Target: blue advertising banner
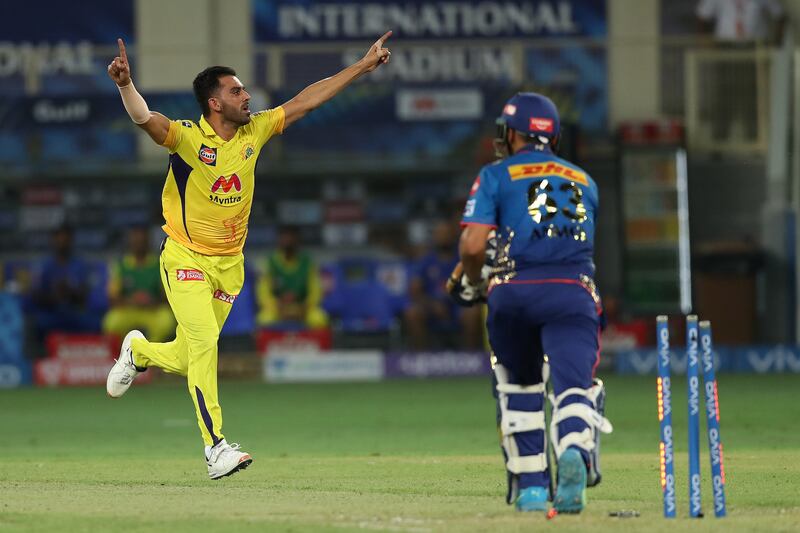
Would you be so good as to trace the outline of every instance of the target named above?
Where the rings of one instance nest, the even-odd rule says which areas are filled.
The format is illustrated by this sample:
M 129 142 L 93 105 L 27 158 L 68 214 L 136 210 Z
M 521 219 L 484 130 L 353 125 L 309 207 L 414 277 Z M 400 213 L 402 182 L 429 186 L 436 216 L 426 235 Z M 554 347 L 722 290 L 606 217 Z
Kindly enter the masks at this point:
M 299 42 L 374 39 L 391 29 L 399 39 L 495 39 L 518 38 L 530 39 L 576 37 L 604 37 L 607 32 L 605 0 L 462 1 L 456 2 L 431 2 L 423 0 L 409 0 L 401 2 L 363 2 L 340 0 L 253 0 L 254 36 L 258 42 Z
M 0 45 L 4 45 L 8 42 L 21 43 L 70 43 L 89 42 L 93 44 L 115 44 L 118 36 L 130 42 L 134 35 L 134 0 L 82 0 L 78 2 L 65 2 L 61 0 L 38 0 L 34 2 L 14 2 L 13 6 L 3 10 L 3 29 L 0 35 Z
M 526 78 L 532 81 L 533 85 L 530 90 L 546 93 L 558 106 L 563 121 L 580 125 L 586 132 L 599 132 L 606 129 L 608 121 L 608 83 L 606 51 L 605 47 L 595 46 L 563 46 L 556 48 L 529 48 L 525 55 Z
M 135 142 L 136 127 L 125 112 L 118 94 L 115 90 L 111 95 L 0 98 L 0 147 L 0 162 L 34 165 L 40 162 L 72 162 L 83 164 L 112 159 L 116 161 L 134 161 L 138 155 Z M 160 94 L 146 94 L 150 107 L 172 118 L 199 119 L 200 111 L 192 93 L 178 93 Z
M 721 372 L 762 374 L 767 373 L 800 373 L 800 346 L 791 346 L 777 345 L 775 346 L 753 346 L 731 347 L 722 346 L 714 348 L 714 369 Z M 657 352 L 656 348 L 624 351 L 615 353 L 614 358 L 616 371 L 620 374 L 655 375 L 657 363 Z M 686 375 L 686 355 L 683 350 L 679 351 L 673 350 L 670 356 L 673 374 Z
M 11 362 L 0 362 L 0 389 L 5 389 L 16 388 L 32 384 L 32 366 L 30 362 L 26 360 Z
M 397 88 L 390 84 L 358 84 L 348 89 L 295 124 L 281 139 L 286 151 L 294 156 L 325 157 L 358 154 L 377 159 L 385 157 L 399 157 L 409 161 L 428 161 L 442 163 L 457 161 L 463 164 L 465 156 L 471 160 L 476 158 L 481 137 L 494 135 L 494 121 L 506 100 L 515 92 L 512 88 L 498 85 L 478 87 L 462 86 L 440 86 L 412 89 Z M 289 100 L 295 93 L 283 91 L 275 94 L 273 100 L 277 104 Z M 454 110 L 449 102 L 457 102 L 458 108 Z
M 110 92 L 114 90 L 113 85 L 107 83 L 106 67 L 111 57 L 99 57 L 94 50 L 95 46 L 115 46 L 118 36 L 131 43 L 134 37 L 134 0 L 82 0 L 78 2 L 67 2 L 52 0 L 43 0 L 35 2 L 15 2 L 12 8 L 3 10 L 2 32 L 0 32 L 0 95 L 20 95 L 32 90 L 40 94 L 73 94 L 81 92 Z M 35 80 L 35 89 L 31 88 L 31 80 Z

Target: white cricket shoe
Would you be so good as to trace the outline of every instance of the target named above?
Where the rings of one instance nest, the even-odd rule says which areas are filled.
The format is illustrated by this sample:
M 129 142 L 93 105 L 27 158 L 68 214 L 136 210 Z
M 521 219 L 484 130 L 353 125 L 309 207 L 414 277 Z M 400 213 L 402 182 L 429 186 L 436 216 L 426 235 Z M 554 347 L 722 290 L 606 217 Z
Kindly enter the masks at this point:
M 229 445 L 224 439 L 211 448 L 207 456 L 208 474 L 211 479 L 219 479 L 233 474 L 248 467 L 253 461 L 252 457 L 247 453 L 240 451 L 240 445 L 236 443 Z
M 121 397 L 128 389 L 135 378 L 140 372 L 135 365 L 133 361 L 133 355 L 131 347 L 132 340 L 136 338 L 146 338 L 139 330 L 132 330 L 125 337 L 122 344 L 119 357 L 110 371 L 107 378 L 107 393 L 109 397 L 116 398 Z

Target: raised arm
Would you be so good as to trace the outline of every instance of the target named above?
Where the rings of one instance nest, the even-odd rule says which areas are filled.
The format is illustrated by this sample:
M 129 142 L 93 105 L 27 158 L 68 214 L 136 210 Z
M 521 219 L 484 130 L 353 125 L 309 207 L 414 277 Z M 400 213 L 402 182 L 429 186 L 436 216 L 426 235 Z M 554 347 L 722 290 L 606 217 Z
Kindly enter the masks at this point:
M 130 67 L 127 56 L 125 45 L 122 39 L 118 39 L 119 54 L 108 66 L 109 77 L 117 84 L 125 108 L 132 120 L 141 128 L 158 144 L 162 145 L 166 140 L 170 125 L 169 119 L 162 114 L 150 111 L 144 99 L 136 90 L 131 78 Z
M 384 42 L 393 34 L 388 31 L 374 43 L 362 59 L 344 69 L 335 75 L 317 82 L 305 88 L 293 98 L 282 105 L 285 114 L 284 129 L 330 99 L 362 75 L 372 71 L 382 64 L 388 63 L 391 53 L 388 49 L 383 47 Z

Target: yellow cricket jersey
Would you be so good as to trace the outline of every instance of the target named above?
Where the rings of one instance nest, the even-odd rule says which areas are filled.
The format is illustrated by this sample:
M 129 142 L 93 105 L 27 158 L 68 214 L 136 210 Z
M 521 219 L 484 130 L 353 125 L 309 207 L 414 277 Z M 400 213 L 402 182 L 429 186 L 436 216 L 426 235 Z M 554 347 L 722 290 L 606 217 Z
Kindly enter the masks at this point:
M 253 197 L 255 165 L 262 147 L 273 134 L 283 132 L 285 114 L 282 106 L 252 114 L 249 124 L 240 127 L 232 139 L 226 142 L 218 136 L 203 116 L 198 122 L 186 120 L 172 121 L 164 145 L 170 152 L 168 173 L 162 196 L 162 205 L 165 222 L 163 228 L 169 237 L 195 252 L 207 255 L 238 255 L 244 246 Z

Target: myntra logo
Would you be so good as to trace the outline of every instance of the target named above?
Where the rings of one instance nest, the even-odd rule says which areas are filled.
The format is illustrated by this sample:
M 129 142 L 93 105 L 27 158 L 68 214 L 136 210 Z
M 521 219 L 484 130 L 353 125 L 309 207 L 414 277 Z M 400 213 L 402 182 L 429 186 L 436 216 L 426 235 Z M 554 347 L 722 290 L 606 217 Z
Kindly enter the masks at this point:
M 224 176 L 219 177 L 212 186 L 211 191 L 213 193 L 217 193 L 221 190 L 222 193 L 226 193 L 230 192 L 232 188 L 237 192 L 240 192 L 242 188 L 241 182 L 239 178 L 236 174 L 232 174 L 227 180 Z

